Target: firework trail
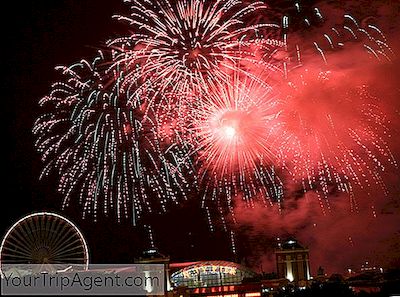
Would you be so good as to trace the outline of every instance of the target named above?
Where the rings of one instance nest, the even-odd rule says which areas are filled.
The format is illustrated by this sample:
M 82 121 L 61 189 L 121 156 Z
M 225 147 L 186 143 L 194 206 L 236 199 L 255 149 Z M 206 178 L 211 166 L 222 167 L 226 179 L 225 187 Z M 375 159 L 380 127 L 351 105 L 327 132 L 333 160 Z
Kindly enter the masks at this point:
M 203 194 L 203 199 L 217 199 L 222 195 L 230 208 L 232 205 L 232 199 L 239 195 L 250 204 L 255 196 L 264 197 L 268 204 L 280 199 L 281 189 L 281 184 L 271 165 L 275 163 L 274 153 L 269 143 L 269 126 L 273 118 L 277 116 L 275 112 L 276 99 L 273 94 L 271 86 L 261 84 L 256 80 L 240 77 L 236 74 L 226 83 L 217 82 L 214 86 L 210 84 L 200 108 L 194 109 L 190 118 L 191 124 L 187 126 L 193 136 L 190 138 L 194 144 L 195 152 L 195 160 Z
M 42 155 L 42 160 L 46 165 L 41 176 L 46 176 L 53 168 L 58 170 L 59 182 L 58 190 L 64 195 L 63 208 L 69 205 L 71 197 L 79 193 L 79 200 L 83 207 L 83 215 L 92 214 L 96 219 L 99 208 L 107 214 L 111 208 L 118 217 L 132 215 L 135 223 L 143 211 L 150 212 L 154 209 L 165 210 L 168 203 L 178 203 L 178 192 L 184 199 L 187 192 L 187 182 L 173 163 L 178 159 L 179 152 L 171 149 L 167 152 L 158 140 L 157 127 L 154 123 L 157 119 L 143 104 L 134 106 L 127 103 L 127 99 L 120 94 L 119 87 L 120 73 L 114 73 L 112 78 L 105 71 L 107 58 L 101 53 L 91 62 L 83 60 L 69 67 L 58 67 L 64 77 L 64 82 L 55 83 L 50 94 L 41 100 L 40 104 L 46 112 L 35 122 L 33 132 L 37 138 L 36 147 Z M 116 82 L 110 86 L 106 86 L 110 80 Z M 179 166 L 180 171 L 185 166 Z M 145 94 L 140 95 L 145 98 Z
M 330 29 L 334 36 L 319 33 L 322 39 L 302 46 L 296 45 L 293 52 L 287 43 L 288 19 L 283 19 L 283 39 L 287 45 L 285 49 L 277 48 L 263 54 L 267 59 L 260 67 L 269 74 L 260 80 L 255 73 L 260 70 L 254 67 L 250 86 L 233 80 L 209 88 L 201 101 L 206 103 L 205 107 L 194 109 L 193 124 L 198 136 L 193 143 L 200 153 L 198 157 L 200 181 L 208 180 L 205 184 L 200 182 L 204 191 L 203 201 L 208 198 L 214 201 L 221 199 L 233 210 L 233 197 L 241 196 L 249 205 L 254 205 L 254 200 L 262 196 L 269 206 L 273 201 L 281 205 L 284 185 L 277 172 L 287 171 L 296 183 L 301 183 L 304 191 L 313 190 L 317 192 L 322 210 L 331 209 L 328 197 L 333 191 L 348 192 L 352 211 L 358 208 L 355 196 L 356 187 L 363 189 L 378 185 L 386 196 L 388 191 L 381 175 L 388 166 L 398 167 L 388 144 L 390 136 L 390 121 L 381 108 L 382 101 L 371 93 L 363 82 L 345 83 L 350 77 L 341 71 L 335 71 L 337 59 L 334 55 L 344 49 L 356 51 L 364 50 L 376 60 L 390 60 L 393 54 L 384 36 L 377 26 L 369 24 L 360 25 L 351 15 L 344 15 L 344 23 Z M 314 9 L 316 20 L 324 21 L 319 9 Z M 331 65 L 327 63 L 329 55 L 333 56 Z M 273 63 L 276 67 L 262 68 Z M 254 85 L 262 84 L 262 91 Z M 255 108 L 258 113 L 252 113 L 250 108 Z M 279 78 L 280 73 L 284 74 L 284 79 Z M 277 170 L 277 163 L 283 167 Z M 310 26 L 310 22 L 305 21 L 306 26 Z
M 271 48 L 282 45 L 278 40 L 254 38 L 256 32 L 264 28 L 275 28 L 279 25 L 261 23 L 250 26 L 246 26 L 243 19 L 258 12 L 267 7 L 259 0 L 244 6 L 241 0 L 217 1 L 193 0 L 168 1 L 155 1 L 142 0 L 138 1 L 125 1 L 131 5 L 131 16 L 116 16 L 118 20 L 126 21 L 135 30 L 130 36 L 117 38 L 109 41 L 107 45 L 115 51 L 114 67 L 126 74 L 121 88 L 131 95 L 141 90 L 135 86 L 144 85 L 149 80 L 153 86 L 157 85 L 160 91 L 192 93 L 207 87 L 209 80 L 224 81 L 232 70 L 240 71 L 250 76 L 253 74 L 240 66 L 244 63 L 263 63 L 250 50 L 255 44 L 267 51 Z M 265 62 L 265 67 L 272 66 Z
M 306 71 L 297 82 L 292 81 L 282 102 L 280 118 L 273 129 L 278 137 L 278 143 L 273 143 L 280 147 L 284 167 L 290 171 L 294 179 L 302 183 L 304 191 L 315 190 L 319 195 L 322 208 L 330 208 L 328 197 L 333 188 L 350 194 L 351 205 L 355 211 L 357 207 L 354 195 L 354 187 L 367 188 L 373 185 L 378 185 L 384 194 L 388 192 L 381 176 L 387 166 L 397 166 L 396 162 L 388 144 L 390 136 L 389 121 L 386 115 L 380 107 L 380 100 L 370 93 L 367 86 L 352 86 L 344 83 L 349 78 L 333 71 L 312 73 Z
M 355 198 L 355 188 L 365 189 L 377 184 L 385 196 L 388 191 L 381 175 L 388 166 L 398 166 L 388 144 L 390 137 L 390 122 L 382 107 L 382 100 L 371 92 L 365 81 L 354 79 L 358 74 L 347 70 L 361 68 L 356 64 L 371 63 L 368 57 L 372 57 L 372 64 L 376 61 L 390 61 L 393 57 L 393 52 L 387 44 L 386 38 L 377 26 L 368 23 L 360 24 L 350 15 L 345 15 L 341 24 L 330 27 L 325 24 L 322 14 L 318 9 L 314 9 L 314 18 L 324 30 L 329 28 L 328 33 L 320 34 L 321 28 L 310 35 L 314 41 L 308 44 L 294 42 L 291 46 L 286 46 L 286 52 L 276 56 L 276 63 L 280 63 L 285 83 L 279 86 L 281 97 L 280 117 L 273 129 L 275 134 L 282 138 L 273 145 L 280 148 L 284 168 L 288 169 L 294 180 L 301 183 L 304 191 L 313 190 L 317 192 L 323 212 L 330 209 L 328 196 L 336 190 L 349 193 L 352 210 L 357 210 L 357 202 Z M 285 42 L 289 40 L 289 18 L 284 15 L 282 28 Z M 359 57 L 363 51 L 369 54 L 363 58 L 348 60 L 349 52 Z M 303 22 L 310 28 L 312 24 L 306 17 Z
M 289 44 L 289 19 L 286 15 L 282 19 L 283 40 L 286 46 L 267 51 L 257 56 L 268 59 L 261 66 L 268 65 L 268 76 L 260 81 L 274 82 L 272 87 L 275 93 L 274 100 L 267 96 L 260 96 L 254 89 L 247 89 L 244 93 L 252 94 L 261 99 L 254 106 L 268 105 L 270 100 L 281 103 L 270 105 L 269 114 L 280 115 L 271 120 L 252 126 L 247 136 L 254 135 L 261 129 L 265 142 L 264 148 L 274 152 L 279 151 L 274 161 L 264 157 L 266 167 L 250 162 L 258 149 L 254 141 L 246 140 L 252 144 L 240 151 L 230 140 L 235 139 L 237 132 L 232 122 L 241 122 L 237 111 L 226 114 L 226 125 L 222 125 L 219 131 L 209 124 L 205 126 L 203 113 L 218 114 L 207 108 L 215 108 L 214 101 L 221 105 L 215 109 L 223 111 L 221 102 L 227 102 L 224 89 L 237 88 L 231 80 L 224 88 L 207 92 L 217 94 L 217 99 L 208 103 L 206 107 L 195 113 L 204 120 L 194 120 L 202 134 L 195 147 L 204 148 L 202 159 L 206 169 L 200 169 L 201 179 L 213 172 L 214 183 L 208 181 L 203 187 L 206 191 L 204 196 L 216 201 L 227 199 L 228 208 L 232 211 L 233 197 L 240 196 L 254 208 L 254 198 L 263 197 L 265 201 L 282 203 L 283 191 L 282 175 L 275 178 L 277 172 L 287 171 L 294 181 L 301 184 L 304 192 L 311 190 L 316 191 L 323 213 L 330 210 L 329 196 L 336 191 L 348 193 L 352 212 L 358 210 L 355 192 L 377 186 L 385 196 L 389 193 L 382 175 L 388 167 L 398 167 L 389 145 L 390 133 L 390 120 L 382 108 L 382 100 L 371 92 L 364 82 L 356 81 L 352 84 L 346 83 L 352 78 L 335 64 L 349 63 L 343 55 L 342 61 L 337 59 L 337 54 L 352 52 L 358 56 L 363 51 L 375 60 L 382 61 L 390 61 L 394 55 L 387 43 L 386 38 L 377 26 L 364 22 L 360 24 L 349 14 L 343 16 L 343 23 L 328 28 L 330 33 L 320 33 L 321 29 L 311 34 L 315 40 L 309 43 L 300 43 L 301 38 L 291 38 L 299 43 Z M 312 17 L 304 19 L 304 24 L 309 28 L 314 22 L 326 29 L 325 21 L 319 9 L 314 8 Z M 252 115 L 244 121 L 250 127 L 258 115 Z M 262 191 L 270 184 L 276 184 L 272 191 Z M 271 164 L 281 164 L 283 168 L 277 170 Z M 296 11 L 300 12 L 300 6 L 296 4 Z M 281 72 L 284 79 L 278 79 Z M 251 79 L 257 81 L 256 74 Z M 257 68 L 253 67 L 251 71 L 256 72 Z M 361 62 L 372 63 L 366 59 Z M 248 169 L 257 168 L 257 172 Z M 268 173 L 263 177 L 260 173 Z M 267 124 L 270 128 L 264 129 Z
M 308 8 L 307 13 L 303 15 L 302 6 L 296 0 L 296 18 L 288 14 L 283 14 L 281 22 L 282 34 L 285 45 L 285 54 L 281 53 L 280 58 L 282 67 L 286 79 L 288 77 L 288 73 L 294 69 L 303 65 L 304 57 L 319 55 L 326 65 L 328 65 L 327 54 L 331 52 L 336 52 L 355 45 L 359 46 L 371 55 L 378 60 L 390 61 L 395 55 L 387 43 L 386 38 L 378 26 L 368 22 L 368 19 L 360 23 L 350 14 L 345 14 L 339 19 L 335 19 L 331 21 L 325 19 L 319 8 Z M 303 24 L 304 30 L 299 33 L 292 30 L 293 23 L 298 24 Z

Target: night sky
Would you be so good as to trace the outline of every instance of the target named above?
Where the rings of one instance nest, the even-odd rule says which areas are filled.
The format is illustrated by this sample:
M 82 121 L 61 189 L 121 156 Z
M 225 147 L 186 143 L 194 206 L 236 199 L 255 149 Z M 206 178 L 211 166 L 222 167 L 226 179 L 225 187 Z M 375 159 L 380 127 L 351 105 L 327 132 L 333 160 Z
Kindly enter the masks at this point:
M 14 7 L 14 14 L 3 28 L 11 28 L 6 34 L 7 43 L 3 69 L 7 69 L 3 82 L 5 89 L 4 97 L 10 103 L 3 109 L 7 132 L 4 173 L 4 204 L 1 208 L 3 221 L 1 227 L 2 235 L 17 220 L 26 214 L 36 211 L 51 210 L 61 213 L 62 196 L 55 190 L 56 178 L 39 181 L 39 177 L 42 166 L 39 155 L 33 147 L 34 140 L 31 130 L 36 117 L 40 115 L 38 100 L 48 92 L 52 83 L 58 79 L 59 75 L 53 68 L 58 65 L 68 65 L 86 57 L 90 58 L 98 49 L 104 48 L 103 41 L 125 28 L 112 19 L 112 15 L 117 12 L 126 11 L 126 7 L 119 1 L 73 1 L 56 1 L 50 4 L 45 1 L 38 1 Z M 157 246 L 160 245 L 160 251 L 178 261 L 185 260 L 219 258 L 233 259 L 226 236 L 208 232 L 204 214 L 196 205 L 187 205 L 177 209 L 163 216 L 158 215 L 153 227 L 161 230 L 155 238 Z M 79 225 L 89 242 L 92 263 L 131 263 L 134 257 L 140 256 L 142 251 L 150 247 L 147 231 L 140 227 L 134 228 L 130 220 L 117 223 L 115 217 L 101 218 L 95 224 L 91 219 L 81 220 L 81 208 L 69 208 L 63 213 Z M 210 241 L 221 247 L 217 249 L 201 243 Z M 162 246 L 156 241 L 162 241 Z
M 70 207 L 61 213 L 62 196 L 56 192 L 57 179 L 53 176 L 42 181 L 38 180 L 42 166 L 39 155 L 34 148 L 32 130 L 33 123 L 40 114 L 38 100 L 49 92 L 51 84 L 60 77 L 53 68 L 58 65 L 68 65 L 86 57 L 90 59 L 98 48 L 105 47 L 102 42 L 127 29 L 111 18 L 114 13 L 128 12 L 128 8 L 119 1 L 79 0 L 59 0 L 55 1 L 34 1 L 24 4 L 15 1 L 3 12 L 9 16 L 3 20 L 2 98 L 2 117 L 7 130 L 2 142 L 3 154 L 3 190 L 1 212 L 2 221 L 0 234 L 4 234 L 15 221 L 25 215 L 35 211 L 52 210 L 63 214 L 76 222 L 88 239 L 92 263 L 129 263 L 145 249 L 149 247 L 148 233 L 141 227 L 134 228 L 129 220 L 119 223 L 112 217 L 107 218 L 101 217 L 97 223 L 89 219 L 82 220 L 80 207 Z M 331 272 L 342 269 L 352 259 L 354 265 L 369 257 L 389 267 L 399 266 L 400 242 L 399 238 L 400 220 L 398 201 L 399 191 L 398 172 L 394 170 L 388 174 L 389 197 L 383 198 L 376 192 L 380 216 L 377 222 L 371 222 L 368 210 L 350 218 L 340 211 L 327 219 L 320 215 L 314 204 L 304 202 L 315 198 L 312 193 L 294 195 L 288 199 L 290 212 L 284 219 L 261 207 L 254 210 L 240 209 L 239 225 L 234 227 L 238 235 L 238 256 L 233 255 L 228 235 L 217 224 L 216 233 L 209 232 L 204 212 L 195 202 L 172 208 L 168 213 L 147 218 L 153 226 L 155 244 L 163 254 L 170 255 L 173 261 L 211 260 L 219 259 L 240 261 L 244 259 L 257 270 L 262 262 L 265 270 L 273 270 L 272 258 L 264 253 L 272 250 L 271 240 L 276 236 L 294 234 L 310 248 L 312 266 L 316 267 L 338 261 L 340 265 L 326 269 Z M 384 17 L 391 16 L 378 24 L 389 31 L 389 40 L 396 40 L 398 24 L 393 23 L 393 16 L 398 15 L 398 6 L 391 12 L 387 5 L 378 12 Z M 391 75 L 399 64 L 396 59 L 392 66 L 371 70 L 371 82 L 377 77 L 392 77 L 384 88 L 390 89 L 398 83 Z M 355 247 L 343 240 L 340 235 L 343 229 L 356 236 Z M 333 199 L 339 209 L 346 209 L 344 198 L 337 194 Z M 388 92 L 394 111 L 399 107 L 396 96 Z M 394 138 L 398 133 L 399 119 L 395 118 L 393 125 L 395 131 Z M 399 147 L 394 140 L 394 153 L 399 161 Z M 328 11 L 331 5 L 320 4 Z M 369 228 L 368 234 L 362 233 L 364 228 Z M 364 16 L 357 8 L 355 13 Z M 375 238 L 377 245 L 370 244 Z M 399 49 L 394 41 L 392 47 Z M 322 226 L 317 231 L 314 225 Z

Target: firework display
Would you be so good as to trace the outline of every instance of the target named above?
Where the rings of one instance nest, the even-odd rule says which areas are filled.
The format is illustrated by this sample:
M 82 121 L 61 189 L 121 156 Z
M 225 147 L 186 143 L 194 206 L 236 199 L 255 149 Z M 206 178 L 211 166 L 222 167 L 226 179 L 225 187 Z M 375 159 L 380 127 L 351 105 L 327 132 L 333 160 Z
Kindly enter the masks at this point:
M 387 195 L 388 191 L 381 175 L 388 167 L 397 168 L 397 163 L 388 144 L 390 137 L 390 121 L 382 106 L 382 99 L 375 95 L 363 79 L 358 80 L 351 77 L 358 74 L 347 69 L 358 69 L 361 64 L 379 61 L 391 61 L 394 55 L 383 33 L 377 26 L 366 21 L 359 23 L 352 15 L 346 14 L 334 25 L 324 21 L 321 11 L 314 7 L 300 22 L 306 27 L 305 32 L 311 36 L 308 43 L 301 42 L 298 35 L 291 38 L 290 19 L 286 16 L 282 17 L 283 38 L 287 44 L 285 53 L 277 59 L 287 84 L 281 84 L 279 88 L 281 93 L 279 112 L 280 116 L 272 129 L 279 136 L 273 146 L 277 148 L 285 167 L 296 182 L 301 183 L 304 192 L 310 190 L 316 191 L 323 212 L 331 210 L 328 195 L 337 190 L 348 193 L 351 210 L 356 211 L 358 207 L 355 192 L 359 189 L 367 189 L 376 184 L 383 194 Z M 346 59 L 348 51 L 360 57 L 353 62 Z M 300 14 L 302 7 L 296 2 L 296 13 Z M 317 29 L 312 26 L 317 23 Z
M 131 7 L 131 16 L 116 16 L 117 19 L 125 21 L 135 30 L 133 34 L 108 41 L 108 46 L 114 50 L 113 67 L 126 74 L 123 87 L 128 93 L 133 95 L 137 90 L 136 86 L 138 82 L 148 81 L 159 86 L 161 92 L 170 87 L 175 92 L 191 92 L 206 87 L 210 79 L 225 81 L 230 70 L 239 69 L 248 76 L 252 74 L 246 70 L 237 66 L 245 62 L 256 64 L 263 63 L 250 50 L 254 43 L 267 49 L 282 43 L 277 40 L 267 39 L 262 41 L 253 37 L 254 33 L 264 28 L 279 27 L 275 24 L 258 24 L 246 26 L 243 20 L 268 7 L 259 0 L 245 6 L 240 0 L 228 1 L 200 1 L 196 0 L 172 1 L 127 1 Z
M 310 28 L 315 41 L 305 42 L 291 31 L 290 11 L 300 15 L 302 8 L 299 1 L 278 16 L 271 5 L 258 1 L 224 0 L 213 1 L 199 0 L 127 1 L 131 10 L 130 15 L 115 17 L 129 25 L 130 35 L 107 40 L 107 46 L 91 61 L 83 60 L 69 67 L 59 67 L 64 78 L 53 85 L 50 94 L 39 101 L 44 111 L 35 123 L 33 131 L 37 139 L 36 146 L 45 164 L 42 176 L 49 175 L 52 169 L 57 170 L 59 181 L 58 189 L 64 196 L 63 207 L 67 207 L 73 199 L 78 199 L 85 215 L 97 216 L 99 210 L 105 213 L 113 212 L 119 217 L 131 217 L 135 223 L 145 213 L 168 210 L 168 204 L 177 204 L 186 199 L 197 199 L 206 210 L 215 206 L 221 214 L 234 213 L 235 199 L 241 199 L 251 208 L 257 199 L 267 207 L 277 205 L 281 210 L 287 183 L 301 184 L 303 191 L 317 191 L 323 212 L 330 208 L 328 196 L 332 189 L 348 193 L 353 211 L 357 209 L 356 188 L 367 188 L 372 184 L 378 184 L 383 192 L 387 191 L 382 173 L 386 166 L 398 166 L 389 146 L 390 123 L 381 107 L 382 99 L 372 93 L 363 81 L 347 82 L 350 74 L 336 71 L 336 63 L 342 50 L 358 51 L 374 61 L 390 61 L 393 54 L 382 31 L 372 23 L 360 23 L 350 15 L 344 15 L 340 24 L 326 25 L 321 10 L 311 7 L 308 14 L 296 21 Z
M 106 213 L 111 209 L 116 209 L 117 216 L 128 216 L 132 212 L 134 223 L 144 208 L 151 213 L 155 199 L 159 208 L 164 209 L 168 202 L 177 202 L 177 192 L 181 192 L 184 198 L 187 191 L 184 176 L 179 171 L 186 166 L 175 164 L 179 158 L 179 151 L 167 150 L 160 143 L 155 122 L 159 122 L 154 114 L 142 105 L 131 106 L 125 96 L 120 95 L 118 77 L 110 87 L 106 85 L 109 76 L 104 74 L 102 64 L 105 56 L 101 53 L 91 63 L 84 61 L 68 67 L 59 67 L 67 81 L 54 84 L 52 92 L 41 100 L 40 104 L 48 111 L 36 121 L 33 132 L 37 136 L 36 147 L 42 154 L 42 160 L 47 163 L 41 175 L 48 175 L 51 168 L 58 168 L 60 177 L 58 190 L 64 195 L 63 207 L 68 206 L 72 195 L 77 195 L 83 208 L 83 214 L 91 214 L 96 218 L 99 207 Z M 141 94 L 141 98 L 145 98 L 146 94 Z M 149 94 L 155 92 L 148 89 Z
M 209 88 L 201 100 L 202 104 L 200 108 L 192 108 L 189 114 L 189 123 L 186 127 L 189 136 L 185 138 L 192 144 L 194 161 L 198 174 L 199 192 L 202 198 L 202 204 L 206 206 L 208 201 L 216 201 L 222 208 L 222 205 L 232 211 L 234 207 L 234 199 L 240 197 L 250 206 L 260 198 L 262 202 L 270 205 L 282 199 L 282 182 L 275 170 L 274 165 L 278 161 L 275 156 L 275 152 L 270 143 L 274 137 L 271 133 L 271 124 L 277 116 L 277 101 L 271 86 L 261 83 L 262 77 L 256 79 L 242 78 L 237 73 L 227 82 L 209 84 Z

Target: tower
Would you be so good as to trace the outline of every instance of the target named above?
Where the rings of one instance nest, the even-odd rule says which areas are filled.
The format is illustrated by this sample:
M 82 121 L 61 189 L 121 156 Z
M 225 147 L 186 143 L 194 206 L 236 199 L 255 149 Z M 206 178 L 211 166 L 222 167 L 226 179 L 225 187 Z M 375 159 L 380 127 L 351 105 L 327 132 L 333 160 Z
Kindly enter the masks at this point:
M 283 243 L 278 243 L 278 247 L 275 251 L 277 267 L 277 274 L 279 278 L 285 278 L 292 282 L 306 281 L 310 279 L 309 250 L 303 247 L 294 239 L 290 239 Z
M 155 248 L 153 247 L 143 252 L 141 257 L 135 259 L 135 263 L 140 264 L 162 264 L 164 267 L 164 281 L 165 287 L 166 293 L 165 291 L 165 296 L 168 296 L 168 292 L 171 290 L 170 277 L 169 265 L 170 263 L 170 257 L 162 254 Z

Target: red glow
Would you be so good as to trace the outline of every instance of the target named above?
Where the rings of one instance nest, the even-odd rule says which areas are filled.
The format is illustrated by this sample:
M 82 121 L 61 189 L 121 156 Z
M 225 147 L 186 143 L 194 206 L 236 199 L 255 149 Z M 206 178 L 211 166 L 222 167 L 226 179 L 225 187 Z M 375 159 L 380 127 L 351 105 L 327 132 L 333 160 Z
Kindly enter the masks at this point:
M 131 134 L 132 132 L 132 128 L 130 124 L 129 123 L 125 123 L 123 126 L 124 133 L 127 135 Z
M 270 120 L 273 110 L 271 106 L 271 99 L 267 89 L 253 82 L 249 84 L 238 79 L 234 79 L 230 84 L 213 88 L 205 99 L 207 102 L 203 105 L 201 110 L 196 111 L 194 124 L 196 124 L 194 128 L 196 132 L 202 148 L 202 160 L 205 161 L 205 168 L 220 175 L 230 174 L 244 170 L 252 170 L 259 163 L 262 158 L 266 159 L 270 158 L 268 139 Z

